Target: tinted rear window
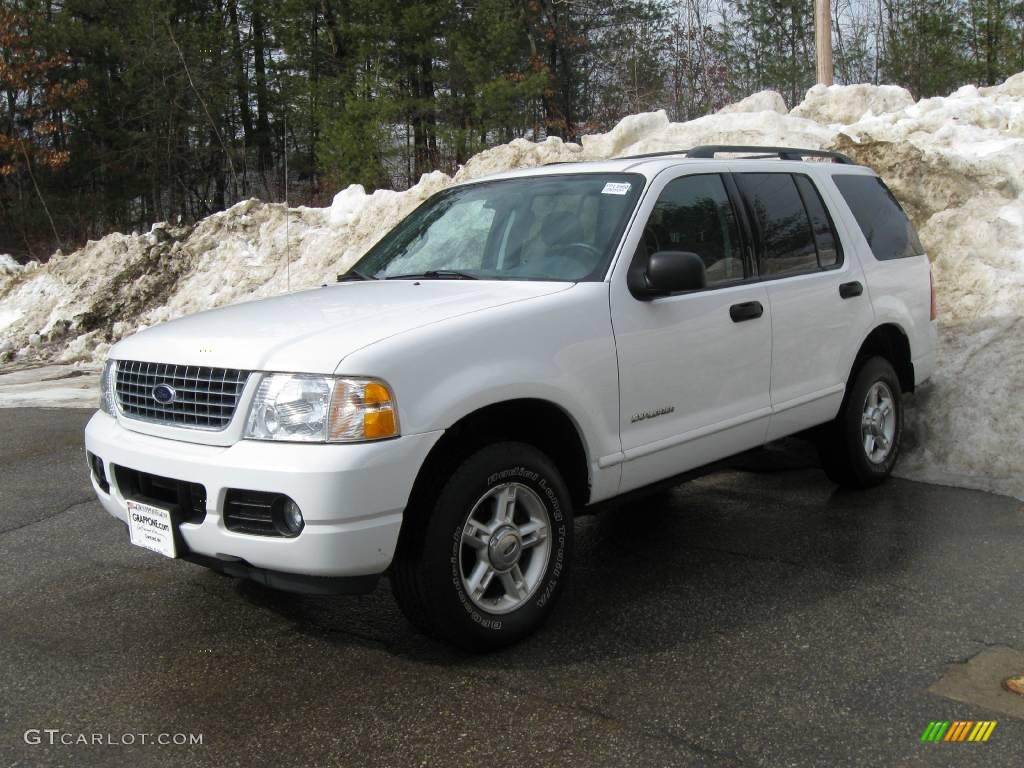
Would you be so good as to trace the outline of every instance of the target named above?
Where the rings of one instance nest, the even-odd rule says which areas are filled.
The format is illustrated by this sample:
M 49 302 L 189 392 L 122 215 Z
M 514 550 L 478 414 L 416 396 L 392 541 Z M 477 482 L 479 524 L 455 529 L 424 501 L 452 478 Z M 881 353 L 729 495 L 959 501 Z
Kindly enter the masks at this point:
M 882 260 L 921 255 L 924 250 L 913 227 L 902 208 L 881 179 L 873 176 L 849 175 L 835 175 L 833 179 L 855 218 L 875 257 Z
M 749 205 L 759 231 L 762 246 L 761 275 L 769 277 L 800 274 L 816 271 L 819 267 L 816 245 L 808 215 L 791 175 L 783 173 L 744 173 L 736 175 L 735 179 Z
M 840 264 L 842 259 L 839 241 L 830 218 L 818 191 L 807 176 L 795 175 L 793 177 L 810 219 L 817 248 L 819 268 L 826 269 Z

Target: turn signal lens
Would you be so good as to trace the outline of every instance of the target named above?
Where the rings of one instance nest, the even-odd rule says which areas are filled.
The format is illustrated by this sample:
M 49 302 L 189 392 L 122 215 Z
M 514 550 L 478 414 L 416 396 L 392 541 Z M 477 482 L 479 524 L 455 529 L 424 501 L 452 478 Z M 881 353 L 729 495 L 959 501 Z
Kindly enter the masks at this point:
M 376 439 L 394 436 L 397 432 L 394 412 L 390 408 L 386 410 L 365 412 L 364 417 L 364 435 L 366 439 Z
M 394 397 L 387 385 L 377 380 L 341 378 L 336 380 L 330 411 L 328 441 L 358 441 L 391 438 L 399 435 L 398 423 Z
M 364 402 L 367 404 L 376 404 L 387 403 L 391 401 L 391 394 L 385 386 L 379 382 L 371 381 L 366 384 L 364 390 Z

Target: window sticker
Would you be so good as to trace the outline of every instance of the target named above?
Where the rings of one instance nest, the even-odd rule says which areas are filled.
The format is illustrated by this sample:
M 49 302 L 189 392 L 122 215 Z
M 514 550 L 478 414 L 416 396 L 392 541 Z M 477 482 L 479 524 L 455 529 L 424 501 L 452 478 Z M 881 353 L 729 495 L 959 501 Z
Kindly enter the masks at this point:
M 602 194 L 624 195 L 628 194 L 631 188 L 631 184 L 624 182 L 608 182 L 602 190 Z

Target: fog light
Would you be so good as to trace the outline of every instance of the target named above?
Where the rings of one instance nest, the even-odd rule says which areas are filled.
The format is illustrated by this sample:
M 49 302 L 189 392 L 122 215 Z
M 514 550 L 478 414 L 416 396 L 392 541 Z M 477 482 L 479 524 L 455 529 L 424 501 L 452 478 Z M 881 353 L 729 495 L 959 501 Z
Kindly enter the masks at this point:
M 274 513 L 273 517 L 275 525 L 281 535 L 288 537 L 297 537 L 304 527 L 304 520 L 300 509 L 294 501 L 286 496 L 281 496 L 274 503 Z

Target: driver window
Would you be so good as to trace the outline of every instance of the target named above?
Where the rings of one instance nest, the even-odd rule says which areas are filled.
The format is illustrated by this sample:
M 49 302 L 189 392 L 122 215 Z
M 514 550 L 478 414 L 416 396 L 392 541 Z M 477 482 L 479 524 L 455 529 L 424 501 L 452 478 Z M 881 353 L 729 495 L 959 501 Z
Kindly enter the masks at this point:
M 713 174 L 683 176 L 670 182 L 661 193 L 643 232 L 643 245 L 649 254 L 658 251 L 686 251 L 695 253 L 704 261 L 707 277 L 707 286 L 711 287 L 744 278 L 744 265 L 736 215 L 720 175 Z

